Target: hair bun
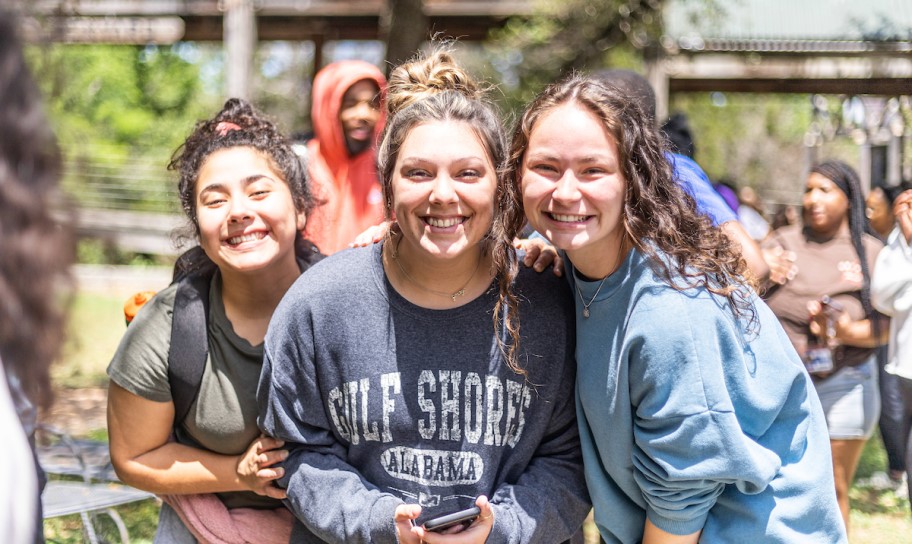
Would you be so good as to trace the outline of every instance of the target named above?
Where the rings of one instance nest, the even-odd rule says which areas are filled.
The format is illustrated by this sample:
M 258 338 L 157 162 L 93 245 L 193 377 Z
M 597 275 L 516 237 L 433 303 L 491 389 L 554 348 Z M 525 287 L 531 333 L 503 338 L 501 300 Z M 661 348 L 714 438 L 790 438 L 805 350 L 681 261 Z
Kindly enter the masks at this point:
M 437 50 L 425 58 L 420 57 L 396 67 L 391 74 L 388 84 L 387 104 L 389 115 L 392 116 L 411 104 L 423 98 L 447 91 L 454 91 L 473 99 L 480 98 L 483 92 L 472 78 L 458 65 L 447 50 Z

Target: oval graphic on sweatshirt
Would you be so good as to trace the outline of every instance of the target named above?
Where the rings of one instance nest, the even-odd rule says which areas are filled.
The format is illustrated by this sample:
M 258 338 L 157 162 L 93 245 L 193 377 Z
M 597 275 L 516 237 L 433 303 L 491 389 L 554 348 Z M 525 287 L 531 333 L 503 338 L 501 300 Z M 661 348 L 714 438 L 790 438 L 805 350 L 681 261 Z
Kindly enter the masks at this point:
M 473 452 L 417 449 L 399 446 L 388 449 L 381 454 L 380 462 L 390 477 L 432 486 L 467 485 L 478 483 L 484 470 L 484 463 L 480 456 Z

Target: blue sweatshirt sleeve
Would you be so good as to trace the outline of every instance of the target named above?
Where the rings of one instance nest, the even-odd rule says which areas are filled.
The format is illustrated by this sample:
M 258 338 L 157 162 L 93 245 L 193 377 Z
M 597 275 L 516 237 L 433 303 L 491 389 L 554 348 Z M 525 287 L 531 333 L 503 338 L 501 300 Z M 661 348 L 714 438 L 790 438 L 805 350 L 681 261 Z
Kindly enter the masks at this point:
M 639 308 L 640 317 L 632 319 L 626 356 L 629 361 L 631 403 L 634 411 L 634 477 L 644 496 L 648 518 L 660 529 L 673 534 L 691 534 L 703 528 L 710 510 L 727 485 L 735 485 L 744 493 L 756 493 L 765 488 L 779 471 L 782 461 L 775 452 L 760 445 L 747 433 L 736 415 L 734 403 L 753 392 L 738 390 L 747 386 L 731 368 L 742 364 L 745 350 L 741 332 L 727 309 L 703 292 L 697 296 L 674 291 L 670 296 L 660 297 L 654 306 Z
M 725 202 L 715 189 L 706 174 L 696 162 L 683 155 L 670 153 L 665 154 L 673 168 L 675 179 L 696 201 L 698 211 L 709 217 L 715 226 L 719 226 L 730 221 L 737 220 L 737 215 Z
M 290 454 L 284 463 L 285 475 L 277 483 L 287 489 L 286 505 L 320 542 L 371 542 L 394 544 L 398 542 L 394 521 L 394 513 L 401 500 L 378 489 L 363 478 L 355 468 L 345 462 L 345 449 L 334 436 L 325 410 L 321 393 L 315 378 L 313 338 L 300 323 L 309 319 L 305 312 L 288 305 L 282 313 L 277 310 L 274 320 L 266 339 L 264 361 L 257 392 L 260 428 L 267 434 L 285 441 Z

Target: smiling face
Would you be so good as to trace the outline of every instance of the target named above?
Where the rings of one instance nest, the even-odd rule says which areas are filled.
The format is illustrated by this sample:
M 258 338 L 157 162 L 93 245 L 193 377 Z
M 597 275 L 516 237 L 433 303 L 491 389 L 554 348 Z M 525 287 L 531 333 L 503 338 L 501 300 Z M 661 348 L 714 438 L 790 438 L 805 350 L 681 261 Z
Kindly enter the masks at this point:
M 194 191 L 200 240 L 200 244 L 208 256 L 224 271 L 251 272 L 274 266 L 295 266 L 294 244 L 296 233 L 304 227 L 304 213 L 296 211 L 288 186 L 263 154 L 250 147 L 234 147 L 220 150 L 211 154 L 201 166 Z
M 848 222 L 849 201 L 846 195 L 833 181 L 818 173 L 812 172 L 808 178 L 803 199 L 804 224 L 817 234 L 828 236 L 835 234 L 840 227 Z
M 349 153 L 355 155 L 367 149 L 371 145 L 375 127 L 380 117 L 380 100 L 379 89 L 373 80 L 361 80 L 352 85 L 343 96 L 339 116 Z
M 565 250 L 573 263 L 585 274 L 594 277 L 604 277 L 612 272 L 611 265 L 615 262 L 624 233 L 622 215 L 627 184 L 621 169 L 617 144 L 600 120 L 592 113 L 571 101 L 543 114 L 532 128 L 521 168 L 521 186 L 527 219 L 537 231 L 545 236 L 559 249 Z
M 495 168 L 487 151 L 470 125 L 456 121 L 441 121 L 417 125 L 409 131 L 398 154 L 391 181 L 391 191 L 394 214 L 403 233 L 402 250 L 417 250 L 436 259 L 451 259 L 469 256 L 475 261 L 482 240 L 491 228 L 497 179 Z

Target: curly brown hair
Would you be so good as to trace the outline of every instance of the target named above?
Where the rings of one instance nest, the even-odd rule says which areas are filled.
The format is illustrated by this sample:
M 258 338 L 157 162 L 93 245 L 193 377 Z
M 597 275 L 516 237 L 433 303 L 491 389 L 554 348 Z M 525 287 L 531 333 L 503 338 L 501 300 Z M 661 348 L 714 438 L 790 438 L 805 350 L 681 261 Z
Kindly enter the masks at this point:
M 438 49 L 429 55 L 401 65 L 394 69 L 389 78 L 387 100 L 389 118 L 378 152 L 378 166 L 388 219 L 392 213 L 391 185 L 395 166 L 402 146 L 412 128 L 427 122 L 452 120 L 466 123 L 476 132 L 497 171 L 497 183 L 493 224 L 484 239 L 484 251 L 491 253 L 494 273 L 498 281 L 499 297 L 494 310 L 493 319 L 497 339 L 509 367 L 519 375 L 527 374 L 518 362 L 519 332 L 518 301 L 511 287 L 517 273 L 517 262 L 513 241 L 523 224 L 523 215 L 519 195 L 515 185 L 508 182 L 505 173 L 507 146 L 503 124 L 492 105 L 484 99 L 485 92 L 454 60 L 446 50 Z M 503 329 L 510 335 L 511 341 L 508 346 L 502 339 Z
M 193 226 L 195 235 L 199 236 L 199 229 L 194 192 L 200 169 L 210 155 L 219 150 L 236 147 L 249 147 L 257 150 L 267 157 L 289 187 L 296 210 L 308 214 L 315 204 L 305 170 L 287 138 L 281 134 L 275 124 L 257 111 L 247 101 L 232 97 L 226 101 L 222 109 L 211 119 L 199 121 L 185 141 L 174 153 L 167 168 L 179 173 L 178 189 L 182 207 Z
M 749 315 L 752 323 L 755 318 L 746 263 L 734 243 L 704 215 L 698 213 L 694 199 L 675 181 L 671 164 L 667 156 L 665 143 L 642 107 L 615 87 L 590 77 L 575 74 L 562 81 L 549 86 L 529 104 L 514 131 L 509 166 L 510 178 L 514 186 L 519 187 L 522 175 L 522 167 L 531 132 L 544 113 L 565 104 L 575 104 L 590 112 L 599 119 L 617 143 L 622 171 L 626 182 L 623 222 L 626 234 L 637 248 L 647 256 L 653 268 L 669 285 L 679 290 L 700 286 L 729 299 L 735 316 Z
M 40 93 L 26 66 L 13 17 L 0 7 L 0 126 L 5 127 L 0 143 L 0 283 L 0 357 L 7 375 L 17 380 L 32 404 L 47 407 L 51 401 L 50 367 L 62 346 L 65 306 L 71 285 L 70 266 L 76 253 L 71 226 L 63 226 L 59 214 L 65 211 L 58 189 L 61 167 L 60 152 L 41 105 Z

